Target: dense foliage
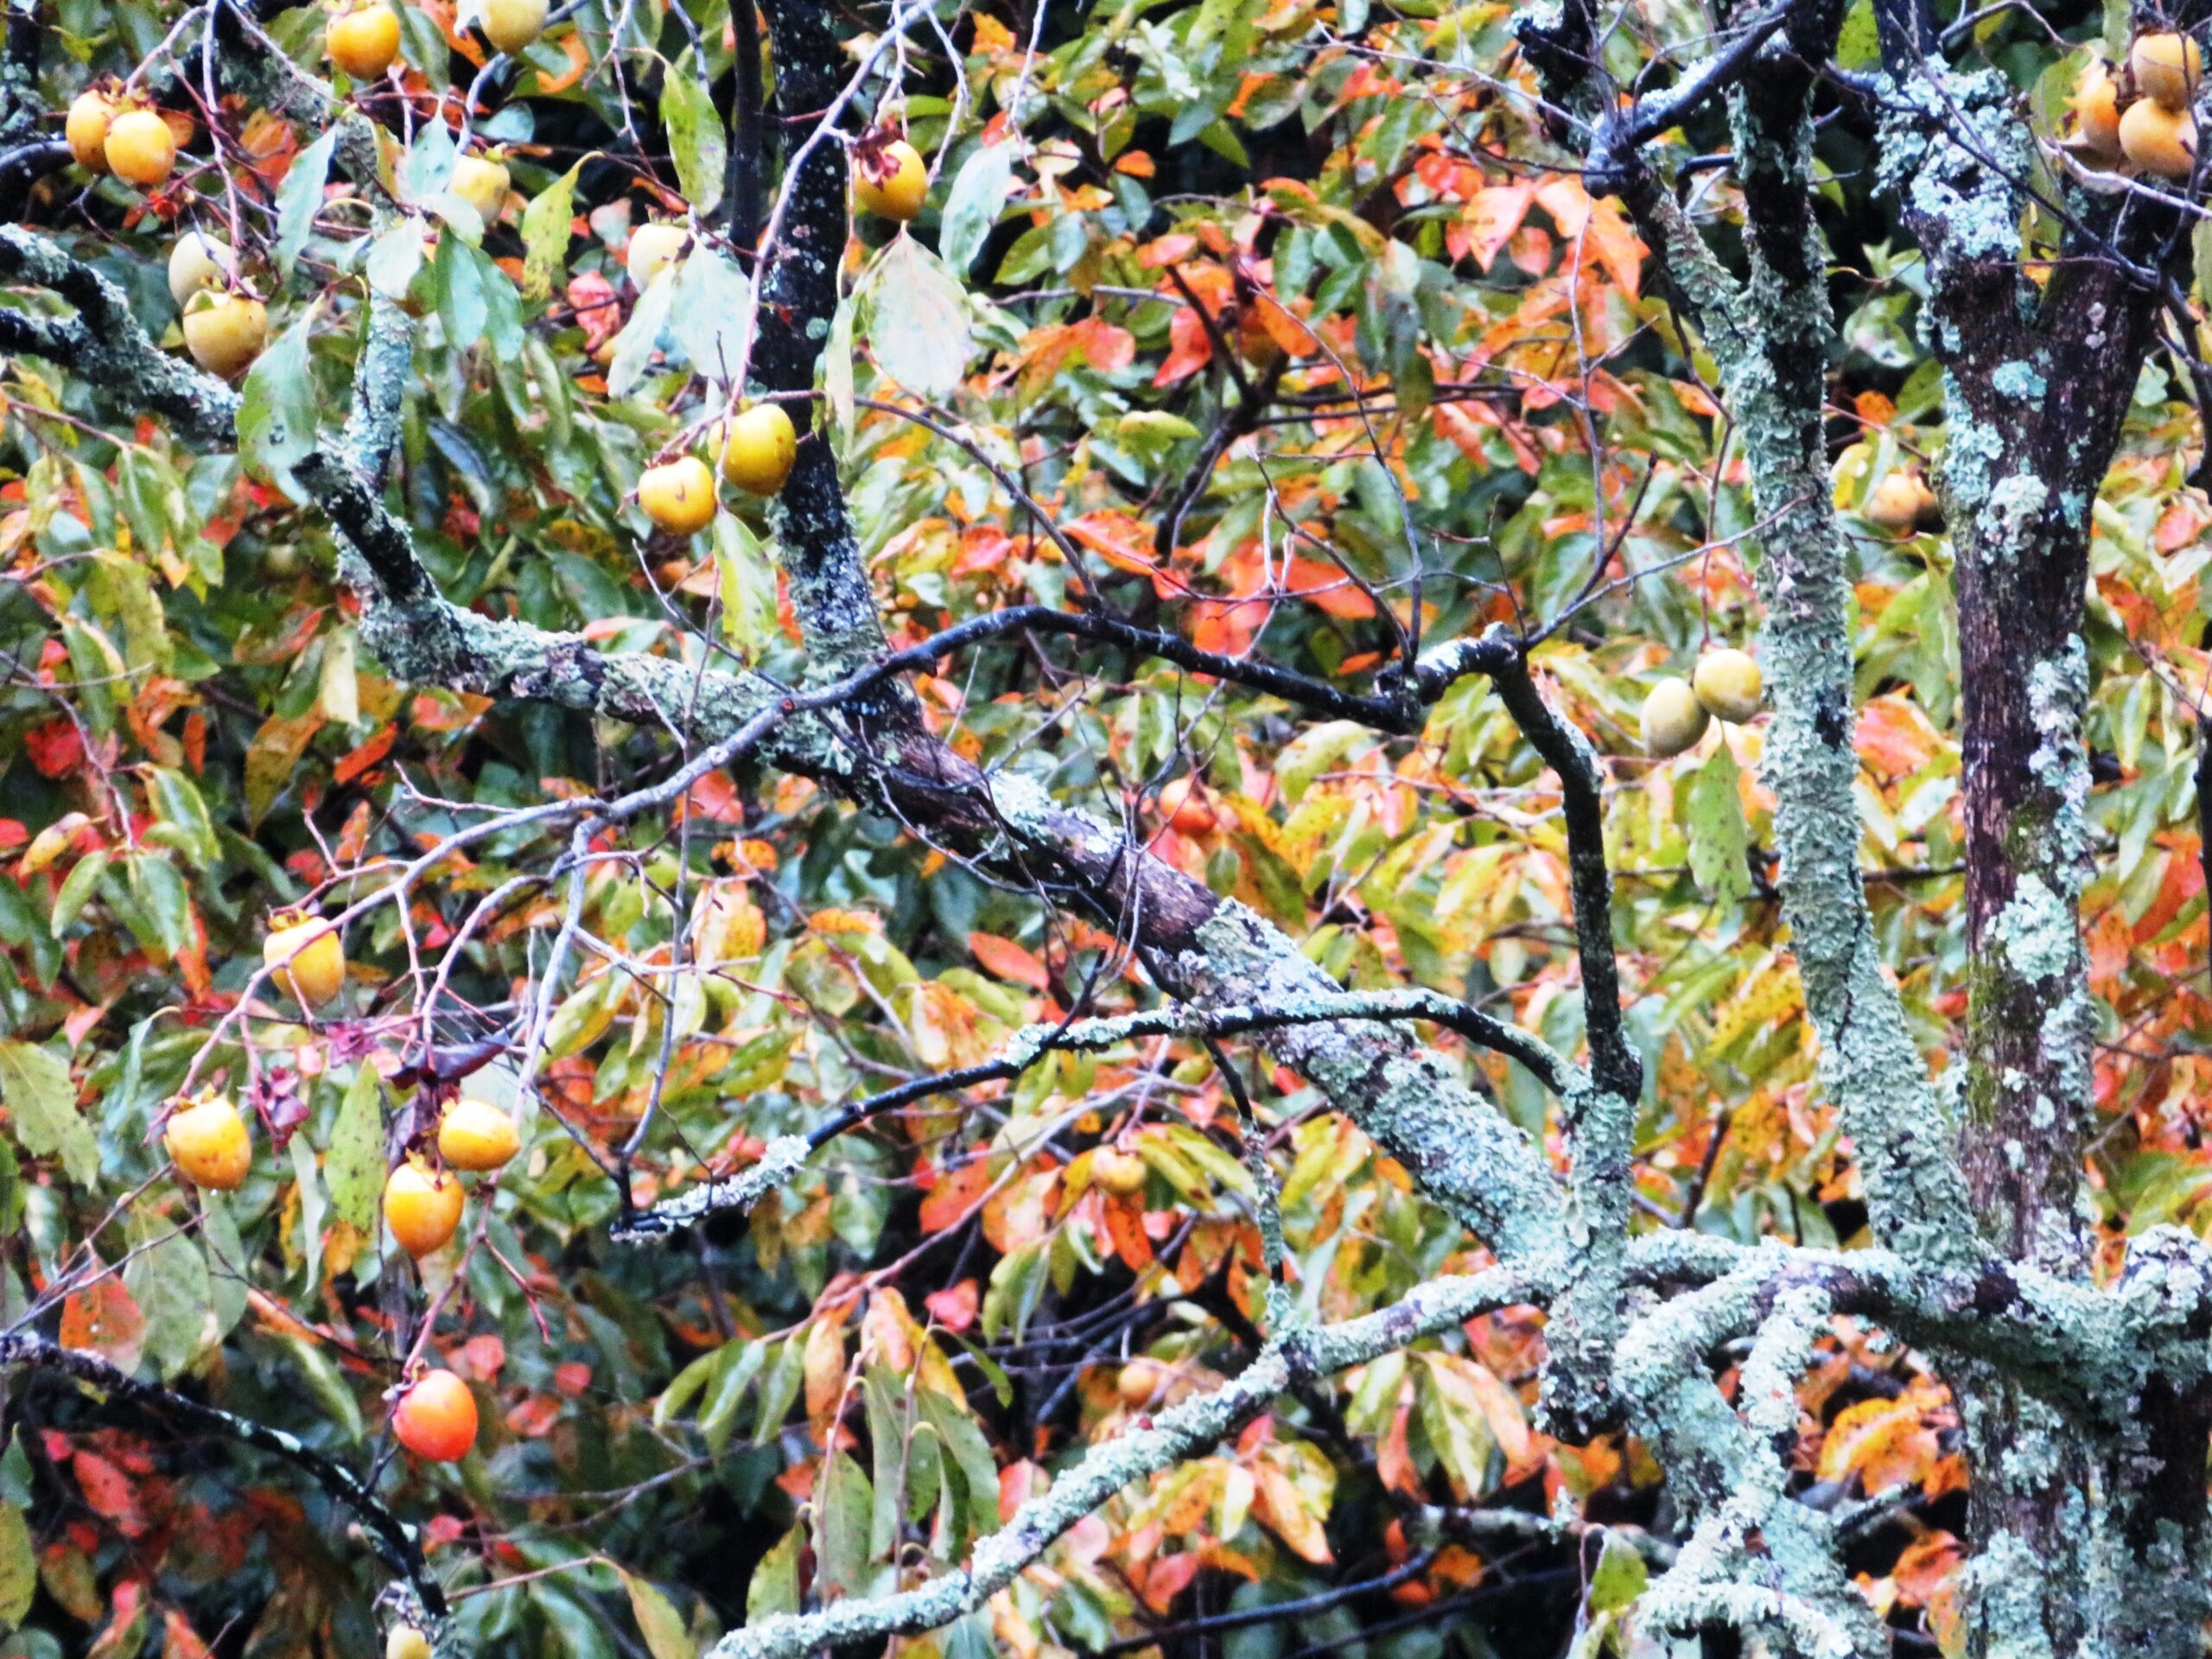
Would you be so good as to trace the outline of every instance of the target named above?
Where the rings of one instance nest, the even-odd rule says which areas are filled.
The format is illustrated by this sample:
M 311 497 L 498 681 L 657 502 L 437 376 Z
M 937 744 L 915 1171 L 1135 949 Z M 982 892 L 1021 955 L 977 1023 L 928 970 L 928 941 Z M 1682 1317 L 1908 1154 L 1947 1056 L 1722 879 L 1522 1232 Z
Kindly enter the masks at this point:
M 391 0 L 397 56 L 357 80 L 325 54 L 353 10 L 15 0 L 0 90 L 0 1610 L 13 1656 L 358 1653 L 421 1624 L 445 1652 L 680 1656 L 728 1630 L 940 1580 L 1096 1448 L 1129 1440 L 1274 1350 L 1510 1256 L 1318 1052 L 1271 1050 L 1263 1018 L 1213 1031 L 1176 1013 L 1215 963 L 1148 931 L 1188 893 L 1238 899 L 1350 992 L 1431 994 L 1414 1013 L 1458 1102 L 1566 1173 L 1584 1090 L 1627 1089 L 1627 1230 L 1834 1251 L 1872 1239 L 1859 1148 L 1784 921 L 1764 713 L 1646 754 L 1640 711 L 1663 678 L 1761 628 L 1758 410 L 1708 335 L 1713 295 L 1652 256 L 1651 186 L 1583 172 L 1596 113 L 1757 25 L 1681 3 L 1607 13 L 1594 60 L 1605 98 L 1578 102 L 1505 3 Z M 979 1604 L 900 1628 L 895 1651 L 1376 1656 L 1625 1647 L 1640 1592 L 1677 1560 L 1696 1510 L 1649 1425 L 1605 1406 L 1539 1405 L 1548 1292 L 1471 1307 L 1249 1402 L 1040 1537 Z M 2196 820 L 2205 442 L 2191 243 L 2182 221 L 2157 257 L 2177 271 L 2088 521 L 2082 732 L 2091 874 L 2077 894 L 2094 1073 L 2082 1079 L 2088 1248 L 2075 1278 L 2114 1283 L 2132 1238 L 2199 1222 L 2211 1155 L 2203 849 Z M 1856 778 L 1849 785 L 1873 936 L 1938 1097 L 1960 1106 L 1990 945 L 1968 925 L 1954 423 L 1925 237 L 1900 219 L 1869 0 L 1811 92 L 1822 275 L 1838 324 L 1817 413 L 1847 540 Z M 1790 1501 L 1833 1523 L 1844 1568 L 1904 1652 L 1977 1646 L 1959 1389 L 1986 1386 L 1891 1321 L 1825 1313 L 1778 1432 Z M 2008 156 L 2033 200 L 1999 231 L 2047 282 L 2081 202 L 2069 94 L 2128 41 L 2125 9 L 1936 10 L 1943 50 L 2050 143 Z M 1731 153 L 1754 142 L 1719 99 L 1636 134 L 1660 193 L 1743 270 L 1747 190 Z M 727 486 L 702 529 L 669 528 L 647 468 L 722 457 L 718 423 L 748 404 L 788 410 L 799 469 L 782 496 Z M 109 146 L 88 169 L 62 137 L 75 102 L 143 99 L 179 143 L 174 170 L 144 185 Z M 188 368 L 236 289 L 267 307 L 241 397 L 132 353 L 131 325 Z M 392 1437 L 404 1390 L 428 1367 L 458 1376 L 480 1421 L 451 1462 Z M 172 1116 L 207 1096 L 234 1102 L 251 1147 L 240 1183 L 188 1179 Z M 480 1175 L 440 1175 L 439 1113 L 457 1093 L 518 1126 L 521 1150 Z M 382 1214 L 389 1170 L 467 1191 L 457 1231 L 412 1259 Z M 336 924 L 343 984 L 325 1001 L 264 950 L 285 911 Z M 1611 894 L 1577 871 L 1575 756 L 1594 745 Z M 848 171 L 879 210 L 904 137 L 930 171 L 918 216 L 846 214 Z M 1425 678 L 1416 659 L 1443 642 L 1512 639 L 1526 668 Z M 1586 1062 L 1563 1084 L 1482 1016 Z M 1711 1367 L 1733 1400 L 1749 1330 L 1719 1332 Z

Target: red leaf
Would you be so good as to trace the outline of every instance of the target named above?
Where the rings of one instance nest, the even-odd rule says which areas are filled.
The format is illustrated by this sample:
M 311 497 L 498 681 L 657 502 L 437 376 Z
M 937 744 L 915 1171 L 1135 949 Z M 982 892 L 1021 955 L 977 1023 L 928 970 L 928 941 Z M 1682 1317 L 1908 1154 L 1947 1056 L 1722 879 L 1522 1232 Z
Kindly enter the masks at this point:
M 979 1309 L 980 1294 L 977 1280 L 969 1277 L 950 1287 L 931 1294 L 924 1298 L 924 1306 L 940 1325 L 957 1333 L 964 1333 L 973 1325 Z
M 26 748 L 37 772 L 48 779 L 58 779 L 74 772 L 83 762 L 84 748 L 81 734 L 73 721 L 61 715 L 29 729 L 24 737 Z
M 72 1459 L 72 1469 L 89 1505 L 127 1537 L 137 1537 L 148 1531 L 149 1522 L 138 1503 L 137 1484 L 112 1462 L 92 1451 L 79 1450 Z
M 503 1340 L 497 1335 L 486 1333 L 474 1336 L 467 1340 L 453 1357 L 454 1369 L 464 1377 L 489 1382 L 495 1382 L 505 1363 L 505 1352 Z

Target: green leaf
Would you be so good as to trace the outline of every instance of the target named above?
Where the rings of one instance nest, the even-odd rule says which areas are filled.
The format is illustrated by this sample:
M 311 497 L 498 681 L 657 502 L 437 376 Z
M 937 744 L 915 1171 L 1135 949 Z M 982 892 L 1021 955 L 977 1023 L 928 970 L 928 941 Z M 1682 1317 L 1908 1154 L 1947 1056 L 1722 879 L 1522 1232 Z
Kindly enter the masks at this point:
M 477 265 L 467 257 L 472 251 L 459 237 L 442 236 L 433 264 L 433 284 L 436 307 L 449 349 L 458 353 L 467 351 L 483 334 L 488 313 Z
M 0 1502 L 27 1507 L 34 1501 L 35 1474 L 22 1446 L 22 1428 L 19 1423 L 8 1435 L 4 1452 L 0 1452 Z
M 197 786 L 182 773 L 168 767 L 150 767 L 151 799 L 161 821 L 176 829 L 175 844 L 203 871 L 219 861 L 219 849 L 212 819 Z
M 873 302 L 868 339 L 880 368 L 909 390 L 927 397 L 944 398 L 958 386 L 974 347 L 966 291 L 950 270 L 910 235 L 902 234 L 885 249 L 872 273 L 870 289 Z
M 0 1233 L 11 1235 L 21 1224 L 27 1205 L 27 1190 L 14 1149 L 5 1140 L 0 1140 Z
M 290 1159 L 297 1183 L 300 1203 L 301 1249 L 306 1272 L 305 1292 L 311 1295 L 317 1286 L 321 1262 L 324 1224 L 328 1206 L 325 1187 L 319 1172 L 315 1152 L 306 1135 L 296 1135 L 289 1144 Z
M 817 1592 L 826 1597 L 834 1592 L 855 1593 L 864 1588 L 863 1577 L 869 1558 L 868 1547 L 874 1503 L 873 1487 L 866 1473 L 850 1455 L 841 1451 L 825 1461 L 818 1475 L 813 1497 Z
M 280 272 L 288 278 L 312 231 L 314 220 L 321 206 L 338 129 L 334 125 L 295 157 L 277 195 L 278 231 L 274 256 Z
M 1877 64 L 1879 60 L 1878 31 L 1872 0 L 1854 0 L 1844 16 L 1835 50 L 1837 63 L 1847 69 L 1864 69 Z
M 938 1432 L 958 1471 L 966 1491 L 966 1509 L 970 1526 L 978 1535 L 991 1530 L 997 1522 L 999 1495 L 997 1462 L 982 1430 L 958 1402 L 932 1389 L 917 1389 L 917 1402 L 925 1420 Z
M 488 256 L 474 247 L 465 248 L 466 257 L 476 266 L 486 313 L 486 337 L 503 360 L 512 360 L 522 356 L 524 337 L 522 322 L 520 296 L 509 276 Z
M 168 958 L 172 959 L 192 946 L 195 935 L 190 897 L 183 878 L 169 858 L 162 853 L 134 854 L 128 861 L 131 896 L 151 921 Z
M 871 1363 L 862 1379 L 863 1401 L 872 1457 L 874 1500 L 868 1546 L 872 1557 L 887 1558 L 897 1542 L 899 1516 L 897 1512 L 902 1471 L 906 1457 L 906 1438 L 903 1425 L 903 1386 L 883 1363 Z
M 167 670 L 173 665 L 175 652 L 168 630 L 166 614 L 144 565 L 128 555 L 109 550 L 96 550 L 86 588 L 97 611 L 117 617 L 122 624 L 126 659 L 133 672 L 150 666 Z
M 52 1052 L 24 1042 L 0 1042 L 0 1101 L 4 1101 L 17 1141 L 35 1157 L 58 1156 L 72 1183 L 89 1190 L 98 1185 L 100 1160 L 97 1137 L 77 1108 L 76 1090 L 66 1062 Z
M 710 1387 L 698 1415 L 697 1426 L 711 1452 L 719 1459 L 735 1425 L 738 1411 L 749 1386 L 765 1362 L 767 1344 L 741 1336 L 725 1344 L 720 1353 Z
M 391 299 L 404 299 L 423 264 L 426 226 L 422 218 L 410 215 L 393 223 L 373 238 L 362 270 L 374 292 Z M 459 238 L 441 237 L 441 245 Z
M 136 547 L 149 554 L 172 545 L 189 531 L 190 508 L 175 470 L 160 455 L 133 447 L 124 447 L 118 454 L 117 470 L 120 503 Z
M 766 1442 L 780 1429 L 803 1384 L 804 1344 L 796 1336 L 779 1344 L 775 1366 L 769 1370 L 760 1392 L 753 1440 Z
M 709 213 L 721 200 L 727 162 L 727 147 L 721 122 L 706 84 L 695 72 L 693 54 L 687 50 L 668 70 L 664 77 L 661 108 L 681 192 L 696 213 Z
M 442 238 L 433 267 L 433 280 L 438 309 L 450 349 L 462 352 L 482 339 L 505 358 L 518 356 L 524 347 L 519 299 L 510 279 L 490 257 L 457 237 Z
M 693 368 L 715 384 L 727 385 L 738 365 L 752 304 L 750 283 L 736 264 L 715 248 L 702 245 L 695 246 L 677 272 L 668 327 Z
M 988 1616 L 979 1611 L 966 1614 L 950 1627 L 945 1638 L 944 1651 L 946 1659 L 994 1659 L 1002 1649 L 993 1631 Z
M 410 201 L 423 201 L 446 189 L 460 156 L 451 130 L 442 119 L 419 124 L 412 144 L 400 162 L 398 182 L 403 198 Z
M 668 1384 L 655 1404 L 652 1421 L 656 1430 L 664 1430 L 671 1421 L 705 1389 L 719 1368 L 731 1344 L 727 1344 L 688 1363 Z
M 99 850 L 82 857 L 72 869 L 56 894 L 49 920 L 50 931 L 57 939 L 70 927 L 92 898 L 112 859 L 106 850 Z
M 38 1587 L 36 1565 L 30 1533 L 22 1511 L 13 1503 L 0 1505 L 0 1629 L 12 1630 L 20 1626 L 29 1609 Z
M 211 1337 L 212 1287 L 205 1257 L 197 1242 L 151 1205 L 141 1205 L 133 1209 L 130 1219 L 131 1255 L 124 1274 L 124 1285 L 145 1318 L 145 1350 L 165 1382 L 173 1379 L 189 1365 Z
M 1000 1406 L 1004 1409 L 1011 1407 L 1014 1395 L 1013 1383 L 1002 1366 L 984 1350 L 958 1333 L 947 1329 L 941 1332 L 959 1345 L 983 1375 Z
M 1452 1356 L 1423 1353 L 1421 1357 L 1427 1363 L 1418 1395 L 1422 1426 L 1455 1491 L 1464 1500 L 1479 1497 L 1490 1489 L 1490 1465 L 1497 1441 L 1462 1373 L 1453 1369 Z
M 855 295 L 842 296 L 836 309 L 823 358 L 823 385 L 825 396 L 835 421 L 840 452 L 850 445 L 854 428 L 855 407 L 854 356 Z
M 631 1606 L 652 1659 L 696 1659 L 696 1649 L 681 1616 L 663 1592 L 652 1583 L 618 1567 L 629 1597 Z
M 1641 1555 L 1631 1546 L 1611 1533 L 1606 1534 L 1599 1561 L 1591 1578 L 1587 1601 L 1592 1613 L 1603 1614 L 1626 1608 L 1642 1594 L 1648 1582 L 1648 1569 Z
M 773 643 L 778 625 L 778 587 L 776 569 L 755 536 L 734 514 L 718 514 L 713 528 L 713 552 L 717 571 L 723 633 L 730 644 L 750 653 L 758 653 Z
M 1747 859 L 1749 832 L 1741 804 L 1738 767 L 1726 741 L 1718 743 L 1692 784 L 1688 801 L 1689 866 L 1698 887 L 1719 905 L 1733 905 L 1750 893 L 1751 879 Z
M 244 383 L 237 424 L 240 460 L 251 475 L 279 484 L 297 499 L 302 496 L 290 477 L 291 469 L 315 447 L 317 429 L 315 394 L 308 362 L 308 341 L 317 308 L 312 305 L 257 359 Z
M 200 1196 L 201 1211 L 200 1241 L 207 1261 L 214 1325 L 213 1340 L 221 1341 L 235 1327 L 248 1306 L 248 1272 L 250 1259 L 226 1198 L 215 1192 L 202 1192 Z
M 324 1175 L 336 1216 L 365 1235 L 373 1236 L 385 1172 L 379 1082 L 375 1068 L 365 1061 L 359 1065 L 333 1124 L 324 1165 Z
M 797 1612 L 799 1605 L 798 1568 L 806 1538 L 804 1524 L 793 1526 L 758 1562 L 747 1587 L 746 1600 L 747 1622 L 751 1624 L 776 1615 Z
M 554 277 L 564 268 L 575 207 L 574 192 L 583 162 L 580 161 L 529 203 L 522 217 L 520 229 L 524 248 L 524 297 L 540 302 L 550 296 Z
M 1013 178 L 1014 145 L 998 143 L 981 145 L 964 161 L 950 189 L 940 237 L 941 257 L 953 273 L 963 275 L 968 272 L 997 222 Z
M 669 313 L 676 280 L 676 272 L 665 270 L 656 276 L 634 307 L 631 316 L 614 340 L 615 348 L 607 375 L 609 394 L 617 398 L 627 397 L 643 377 L 653 352 L 659 346 Z
M 293 1333 L 278 1338 L 289 1354 L 289 1363 L 298 1378 L 305 1382 L 315 1403 L 342 1432 L 348 1443 L 359 1443 L 365 1433 L 359 1406 L 353 1390 L 321 1342 Z M 295 1138 L 294 1147 L 304 1146 L 304 1137 Z

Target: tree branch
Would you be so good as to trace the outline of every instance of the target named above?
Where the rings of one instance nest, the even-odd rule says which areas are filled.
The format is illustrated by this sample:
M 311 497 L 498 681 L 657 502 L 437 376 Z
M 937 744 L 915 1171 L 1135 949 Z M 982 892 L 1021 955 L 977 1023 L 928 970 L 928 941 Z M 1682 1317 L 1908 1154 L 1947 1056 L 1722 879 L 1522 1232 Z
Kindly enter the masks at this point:
M 924 1099 L 989 1083 L 1015 1079 L 1047 1053 L 1110 1048 L 1141 1037 L 1163 1035 L 1204 1039 L 1325 1022 L 1426 1020 L 1446 1027 L 1479 1046 L 1516 1060 L 1563 1101 L 1587 1093 L 1589 1084 L 1578 1070 L 1539 1039 L 1457 999 L 1422 989 L 1325 994 L 1299 1005 L 1273 1008 L 1227 1006 L 1198 1007 L 1175 1003 L 1132 1014 L 1031 1026 L 1013 1035 L 1003 1054 L 989 1061 L 909 1082 L 870 1096 L 804 1135 L 785 1135 L 770 1142 L 760 1160 L 732 1179 L 702 1184 L 628 1218 L 614 1232 L 627 1243 L 661 1236 L 727 1211 L 746 1211 L 800 1170 L 808 1154 L 865 1121 Z
M 1002 1529 L 978 1541 L 968 1565 L 911 1591 L 838 1603 L 819 1612 L 772 1617 L 726 1636 L 711 1650 L 713 1659 L 793 1659 L 814 1650 L 937 1629 L 981 1605 L 1040 1556 L 1053 1541 L 1122 1488 L 1217 1442 L 1295 1384 L 1357 1365 L 1485 1312 L 1525 1300 L 1529 1287 L 1510 1271 L 1496 1269 L 1471 1277 L 1438 1279 L 1418 1287 L 1397 1305 L 1376 1313 L 1288 1338 L 1264 1350 L 1245 1371 L 1215 1391 L 1180 1402 L 1116 1438 L 1090 1447 L 1077 1465 L 1059 1475 L 1049 1493 L 1025 1503 Z
M 358 1516 L 379 1555 L 402 1577 L 431 1620 L 442 1623 L 447 1612 L 443 1591 L 424 1560 L 413 1530 L 397 1520 L 357 1476 L 290 1434 L 135 1377 L 93 1354 L 56 1345 L 26 1332 L 0 1335 L 0 1364 L 21 1365 L 66 1375 L 106 1397 L 274 1454 L 301 1470 Z

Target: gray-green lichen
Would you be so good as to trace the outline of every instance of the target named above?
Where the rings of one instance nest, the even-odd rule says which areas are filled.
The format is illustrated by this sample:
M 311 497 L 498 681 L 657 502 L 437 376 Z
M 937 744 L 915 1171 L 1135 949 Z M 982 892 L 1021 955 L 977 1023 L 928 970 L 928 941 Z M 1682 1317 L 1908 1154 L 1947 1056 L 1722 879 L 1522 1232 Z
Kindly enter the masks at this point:
M 2047 393 L 2047 382 L 2044 374 L 2030 363 L 2016 359 L 1999 365 L 1989 375 L 1991 386 L 1999 396 L 2022 402 L 2039 402 Z
M 2079 945 L 2073 909 L 2033 872 L 2021 876 L 2012 899 L 1992 925 L 1988 937 L 2001 950 L 2015 972 L 2028 981 L 2056 977 L 2073 968 Z

